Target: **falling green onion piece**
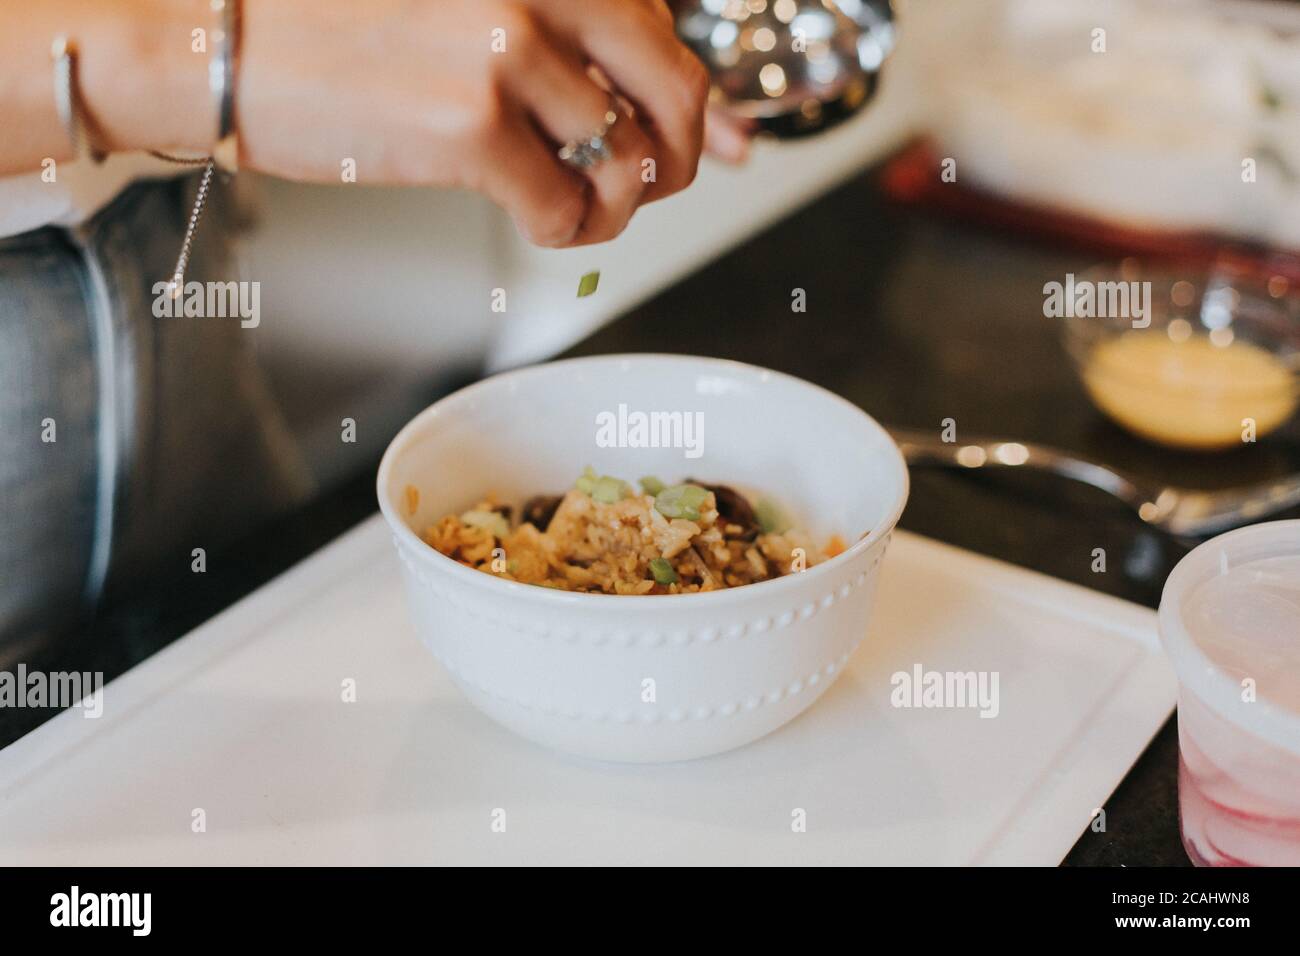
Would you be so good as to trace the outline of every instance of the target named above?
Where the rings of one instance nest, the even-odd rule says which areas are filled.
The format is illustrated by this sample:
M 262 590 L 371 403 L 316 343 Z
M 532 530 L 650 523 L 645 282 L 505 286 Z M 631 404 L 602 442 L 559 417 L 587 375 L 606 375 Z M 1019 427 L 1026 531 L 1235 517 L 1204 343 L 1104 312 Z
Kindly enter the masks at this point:
M 580 298 L 589 296 L 597 291 L 600 275 L 599 271 L 592 271 L 582 276 L 579 283 L 577 295 Z
M 647 476 L 640 479 L 640 484 L 644 493 L 652 496 L 656 496 L 662 492 L 666 486 L 661 480 L 653 476 Z
M 630 488 L 626 483 L 619 479 L 608 476 L 602 476 L 596 480 L 590 493 L 594 501 L 610 504 L 620 501 L 630 493 Z
M 669 519 L 699 520 L 701 516 L 699 509 L 709 494 L 707 490 L 697 485 L 681 484 L 664 489 L 656 496 L 655 507 L 658 512 Z
M 791 525 L 781 506 L 767 498 L 759 500 L 754 509 L 755 517 L 763 533 L 784 533 Z
M 677 574 L 668 560 L 662 557 L 657 557 L 650 560 L 649 567 L 654 579 L 658 584 L 667 585 L 677 583 L 679 579 Z

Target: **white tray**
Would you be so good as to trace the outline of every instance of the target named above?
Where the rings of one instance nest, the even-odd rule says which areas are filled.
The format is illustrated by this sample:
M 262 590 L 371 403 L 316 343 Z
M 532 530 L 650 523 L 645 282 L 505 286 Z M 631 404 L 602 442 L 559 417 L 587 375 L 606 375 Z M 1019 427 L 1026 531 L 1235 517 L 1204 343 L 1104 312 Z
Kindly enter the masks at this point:
M 100 720 L 68 710 L 0 752 L 0 862 L 9 864 L 692 863 L 1054 864 L 1060 861 L 1173 708 L 1176 684 L 1156 642 L 1154 615 L 1149 610 L 906 533 L 898 533 L 886 562 L 873 631 L 841 678 L 807 714 L 757 744 L 718 757 L 670 766 L 607 766 L 559 756 L 514 737 L 467 704 L 411 632 L 388 533 L 376 517 L 107 686 Z M 975 710 L 904 710 L 890 706 L 890 676 L 920 663 L 928 670 L 999 671 L 1000 715 L 982 720 Z M 356 680 L 356 702 L 342 702 L 344 680 Z M 791 830 L 797 809 L 806 814 L 806 833 Z M 206 832 L 193 832 L 194 810 L 204 811 Z M 505 833 L 493 831 L 496 810 L 505 810 Z

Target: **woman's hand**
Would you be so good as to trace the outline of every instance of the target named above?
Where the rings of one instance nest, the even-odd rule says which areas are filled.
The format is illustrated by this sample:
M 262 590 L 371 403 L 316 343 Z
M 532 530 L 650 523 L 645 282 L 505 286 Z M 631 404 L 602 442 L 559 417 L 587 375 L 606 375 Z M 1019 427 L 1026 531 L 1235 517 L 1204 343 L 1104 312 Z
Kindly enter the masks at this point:
M 677 192 L 693 180 L 701 149 L 709 80 L 703 66 L 675 37 L 671 16 L 662 0 L 260 0 L 243 0 L 243 31 L 237 105 L 243 163 L 249 167 L 293 179 L 339 183 L 346 161 L 354 161 L 358 182 L 464 187 L 482 192 L 510 213 L 524 237 L 548 247 L 605 241 L 619 234 L 640 204 Z M 633 105 L 632 115 L 621 115 L 608 135 L 613 157 L 584 171 L 569 168 L 556 156 L 557 144 L 588 137 L 600 127 L 612 100 L 593 72 Z

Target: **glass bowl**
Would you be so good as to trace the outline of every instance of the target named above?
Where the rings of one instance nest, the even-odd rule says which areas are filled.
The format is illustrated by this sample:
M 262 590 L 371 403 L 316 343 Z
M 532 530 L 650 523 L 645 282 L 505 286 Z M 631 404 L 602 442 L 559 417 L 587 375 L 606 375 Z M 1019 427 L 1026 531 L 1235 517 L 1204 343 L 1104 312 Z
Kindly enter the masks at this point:
M 1062 318 L 1064 343 L 1088 395 L 1096 407 L 1124 429 L 1144 439 L 1168 447 L 1199 451 L 1226 450 L 1258 439 L 1290 422 L 1300 404 L 1300 285 L 1284 276 L 1224 263 L 1188 270 L 1125 259 L 1116 265 L 1096 268 L 1045 288 L 1045 314 Z

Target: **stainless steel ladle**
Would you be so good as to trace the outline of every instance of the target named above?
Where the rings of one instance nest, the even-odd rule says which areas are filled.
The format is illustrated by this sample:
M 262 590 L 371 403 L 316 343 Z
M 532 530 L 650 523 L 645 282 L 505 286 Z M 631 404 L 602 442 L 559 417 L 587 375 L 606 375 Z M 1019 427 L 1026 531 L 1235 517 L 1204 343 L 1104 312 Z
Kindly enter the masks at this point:
M 755 122 L 758 128 L 785 138 L 818 132 L 861 109 L 875 94 L 881 69 L 895 44 L 894 14 L 890 0 L 686 0 L 675 4 L 678 33 L 708 67 L 712 75 L 714 102 L 738 117 Z

